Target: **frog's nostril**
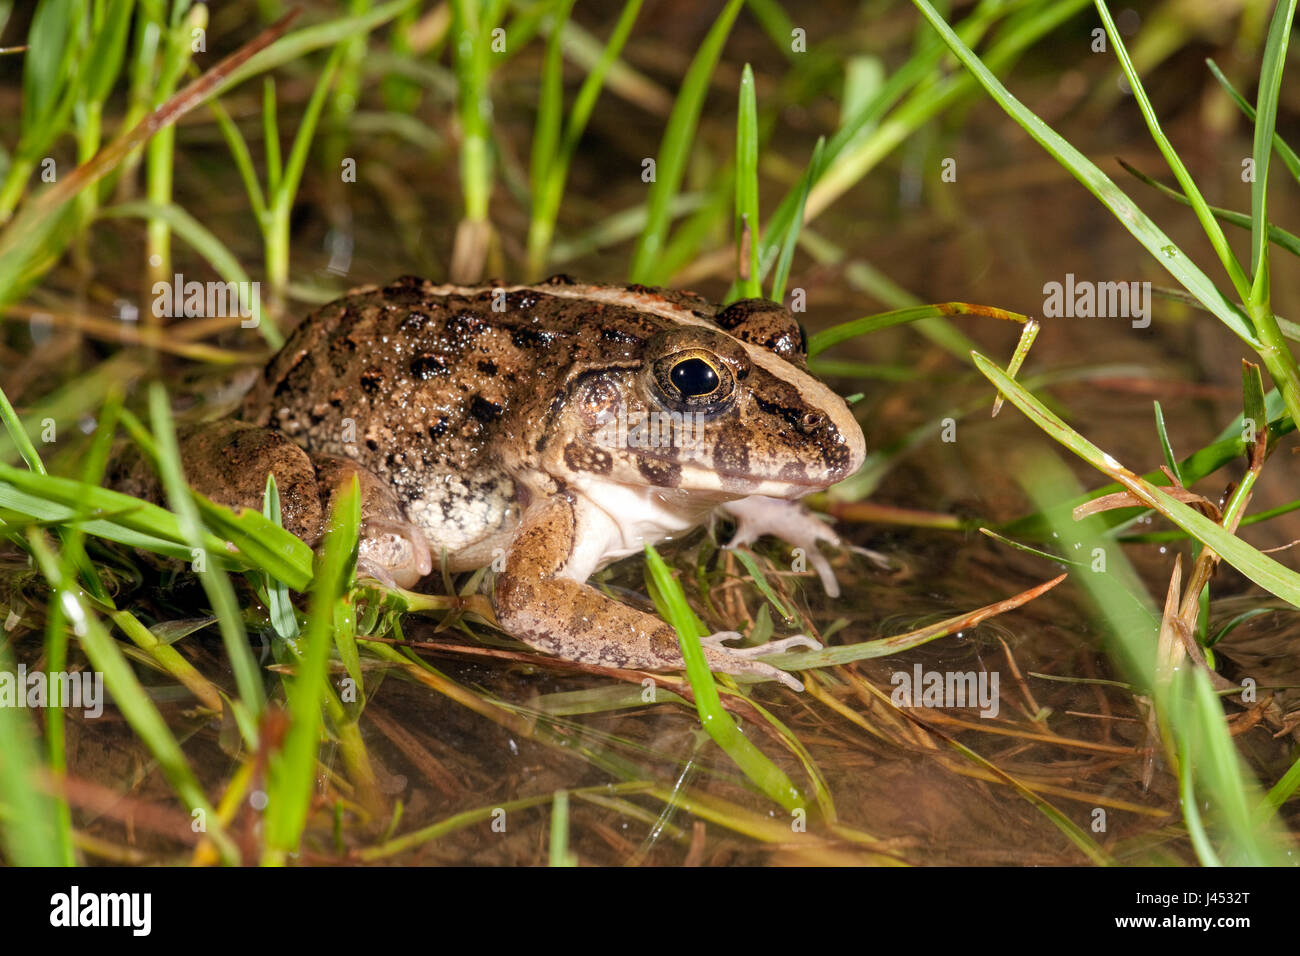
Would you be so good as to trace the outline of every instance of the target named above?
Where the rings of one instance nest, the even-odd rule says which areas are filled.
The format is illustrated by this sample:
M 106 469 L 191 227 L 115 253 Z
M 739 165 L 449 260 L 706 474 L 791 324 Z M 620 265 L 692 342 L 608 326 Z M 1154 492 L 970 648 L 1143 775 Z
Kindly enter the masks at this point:
M 808 433 L 814 432 L 821 428 L 826 422 L 826 417 L 823 413 L 817 412 L 808 412 L 801 416 L 799 426 L 801 431 Z

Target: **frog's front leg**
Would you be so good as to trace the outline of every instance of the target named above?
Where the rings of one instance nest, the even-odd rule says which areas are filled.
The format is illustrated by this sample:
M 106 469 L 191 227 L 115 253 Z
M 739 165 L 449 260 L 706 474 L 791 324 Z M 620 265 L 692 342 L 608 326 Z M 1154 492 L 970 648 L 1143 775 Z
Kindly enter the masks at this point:
M 535 648 L 568 660 L 614 668 L 641 670 L 677 670 L 685 667 L 675 630 L 655 616 L 614 601 L 585 583 L 604 551 L 602 517 L 584 510 L 574 495 L 563 493 L 544 498 L 526 510 L 494 586 L 494 604 L 499 624 L 509 634 Z M 741 649 L 726 648 L 720 642 L 740 635 L 725 631 L 701 642 L 711 670 L 778 680 L 797 691 L 804 686 L 791 675 L 771 665 L 752 659 L 753 655 L 778 652 L 789 645 Z
M 753 495 L 722 504 L 718 508 L 732 517 L 738 526 L 727 547 L 735 547 L 751 543 L 767 533 L 801 550 L 818 575 L 827 595 L 833 598 L 840 596 L 840 587 L 830 563 L 817 546 L 822 540 L 833 547 L 845 547 L 844 543 L 832 528 L 798 501 Z M 850 550 L 863 555 L 886 567 L 890 564 L 885 556 L 864 548 L 848 546 Z

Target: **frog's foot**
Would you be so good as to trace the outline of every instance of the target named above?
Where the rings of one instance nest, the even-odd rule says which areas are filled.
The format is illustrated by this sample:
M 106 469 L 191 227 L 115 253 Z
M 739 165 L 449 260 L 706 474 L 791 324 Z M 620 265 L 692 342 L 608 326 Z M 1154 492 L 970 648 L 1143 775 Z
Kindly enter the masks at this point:
M 379 517 L 369 517 L 363 521 L 357 566 L 358 574 L 371 577 L 391 588 L 410 588 L 432 570 L 432 556 L 426 537 L 417 526 L 403 521 Z
M 738 648 L 725 647 L 723 642 L 741 639 L 743 635 L 735 631 L 721 631 L 700 639 L 711 670 L 734 674 L 755 674 L 777 680 L 798 693 L 805 689 L 803 683 L 786 671 L 756 659 L 765 655 L 782 653 L 794 647 L 806 647 L 814 650 L 821 649 L 822 645 L 814 639 L 801 634 L 750 647 Z
M 652 671 L 682 670 L 685 665 L 676 631 L 655 616 L 613 600 L 585 583 L 590 567 L 575 564 L 574 553 L 595 536 L 592 524 L 581 523 L 592 513 L 577 514 L 574 499 L 564 494 L 533 503 L 524 515 L 521 526 L 506 556 L 505 569 L 496 573 L 492 601 L 499 625 L 510 635 L 539 650 L 576 662 L 621 669 Z M 710 670 L 777 681 L 799 692 L 804 685 L 788 673 L 768 663 L 754 659 L 756 655 L 775 652 L 797 643 L 808 645 L 808 639 L 779 641 L 759 648 L 735 649 L 722 646 L 721 641 L 735 639 L 737 634 L 725 632 L 705 640 L 702 649 Z M 594 531 L 606 531 L 606 527 L 596 522 Z
M 756 659 L 761 656 L 782 652 L 792 646 L 809 646 L 820 649 L 819 643 L 803 635 L 783 639 L 752 647 L 734 648 L 724 646 L 721 642 L 742 637 L 738 632 L 719 632 L 701 639 L 707 663 L 712 671 L 737 675 L 750 675 L 778 681 L 796 692 L 802 692 L 805 688 L 803 683 L 791 674 L 775 666 Z
M 831 597 L 839 597 L 840 587 L 828 560 L 817 547 L 817 542 L 824 541 L 833 546 L 842 546 L 841 539 L 829 526 L 796 501 L 757 495 L 722 504 L 720 508 L 736 520 L 737 528 L 728 548 L 751 543 L 764 534 L 770 534 L 783 540 L 803 553 L 818 575 L 825 591 Z
M 742 639 L 744 635 L 736 631 L 721 631 L 700 639 L 702 645 L 726 652 L 738 657 L 749 659 L 774 654 L 783 653 L 794 647 L 804 647 L 814 650 L 822 649 L 821 642 L 802 634 L 767 642 L 763 644 L 741 648 L 731 648 L 722 646 L 724 642 Z

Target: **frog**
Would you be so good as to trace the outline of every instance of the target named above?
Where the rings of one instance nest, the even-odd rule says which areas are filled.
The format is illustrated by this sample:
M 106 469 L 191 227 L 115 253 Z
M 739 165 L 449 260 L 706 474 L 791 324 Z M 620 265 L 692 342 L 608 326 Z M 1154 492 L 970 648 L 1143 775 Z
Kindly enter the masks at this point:
M 808 370 L 805 329 L 785 307 L 763 299 L 744 299 L 722 306 L 691 292 L 636 285 L 587 284 L 563 275 L 530 285 L 494 283 L 468 288 L 406 275 L 386 285 L 359 286 L 302 320 L 254 380 L 235 415 L 178 429 L 182 465 L 193 489 L 230 508 L 261 508 L 268 474 L 276 478 L 283 526 L 313 547 L 321 541 L 341 488 L 356 479 L 363 514 L 356 572 L 389 587 L 412 588 L 439 566 L 451 573 L 489 567 L 491 603 L 501 630 L 536 650 L 586 665 L 655 673 L 685 667 L 678 635 L 664 620 L 598 591 L 589 578 L 612 562 L 688 534 L 720 511 L 736 519 L 747 541 L 769 529 L 821 559 L 818 573 L 833 588 L 816 543 L 840 539 L 798 500 L 851 476 L 865 461 L 864 432 L 846 402 Z M 801 634 L 753 647 L 729 647 L 742 635 L 727 630 L 700 639 L 711 670 L 803 688 L 796 676 L 759 658 L 819 643 Z M 125 491 L 157 499 L 160 491 L 128 476 Z

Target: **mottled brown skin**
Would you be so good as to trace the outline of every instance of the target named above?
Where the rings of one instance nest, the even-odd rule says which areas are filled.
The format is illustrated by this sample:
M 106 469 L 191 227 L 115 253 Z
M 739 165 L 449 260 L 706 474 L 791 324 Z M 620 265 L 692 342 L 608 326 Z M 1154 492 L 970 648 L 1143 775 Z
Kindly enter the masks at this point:
M 770 302 L 750 300 L 721 309 L 689 293 L 634 287 L 585 286 L 561 276 L 534 287 L 462 289 L 406 277 L 384 287 L 364 287 L 324 307 L 300 324 L 248 393 L 237 420 L 192 427 L 179 435 L 188 478 L 198 490 L 229 506 L 260 507 L 268 472 L 276 474 L 286 527 L 314 544 L 337 487 L 357 475 L 363 490 L 362 568 L 382 579 L 411 587 L 442 556 L 452 570 L 480 567 L 504 557 L 504 570 L 496 575 L 494 602 L 503 629 L 533 646 L 569 659 L 624 668 L 665 669 L 682 667 L 676 636 L 660 619 L 610 600 L 584 583 L 591 572 L 609 561 L 696 526 L 717 504 L 751 495 L 793 499 L 844 478 L 862 464 L 862 432 L 841 400 L 806 373 L 803 332 L 787 311 Z M 670 427 L 692 421 L 698 441 L 649 443 L 632 431 L 618 431 L 619 415 L 633 425 L 652 412 Z M 705 648 L 715 670 L 788 678 L 777 670 L 717 644 Z M 150 488 L 126 487 L 151 498 Z

